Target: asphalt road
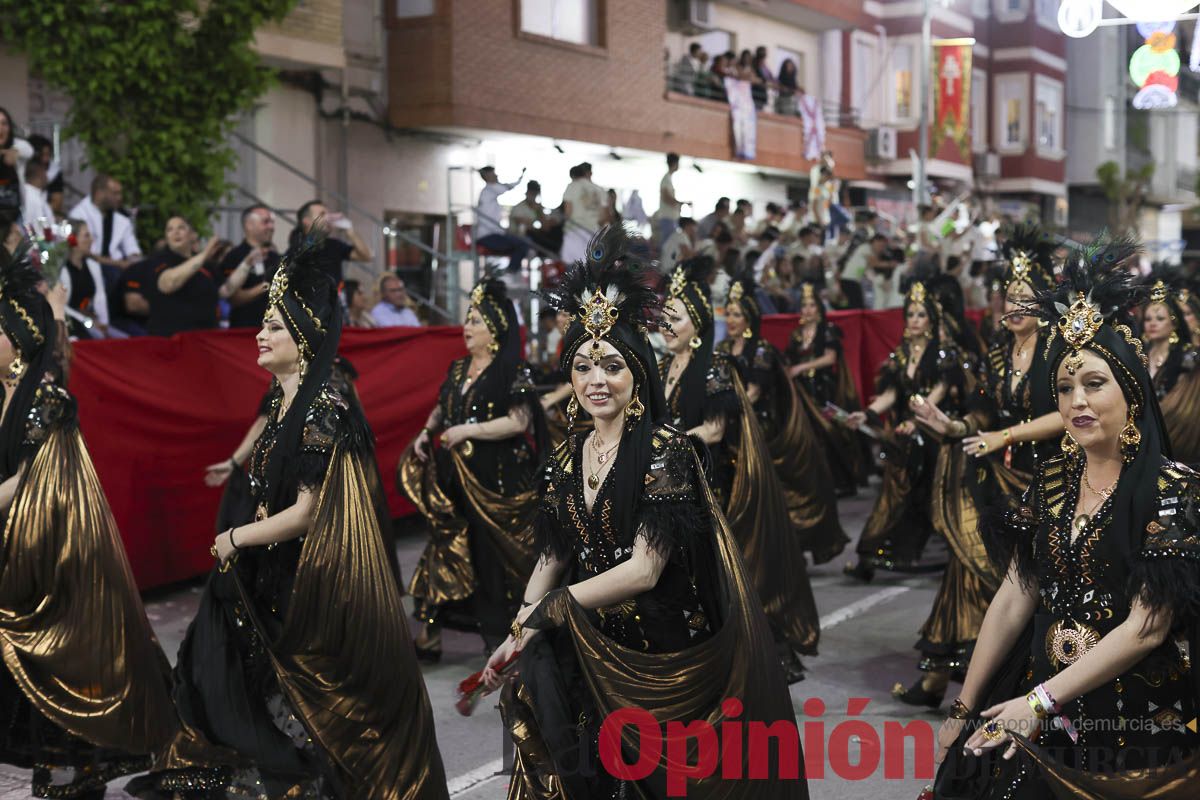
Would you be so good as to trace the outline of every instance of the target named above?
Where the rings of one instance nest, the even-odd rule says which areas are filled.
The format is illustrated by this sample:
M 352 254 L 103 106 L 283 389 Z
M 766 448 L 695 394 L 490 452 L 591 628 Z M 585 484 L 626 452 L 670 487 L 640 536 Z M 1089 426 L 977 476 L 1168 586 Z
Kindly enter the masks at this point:
M 834 562 L 810 569 L 822 624 L 820 655 L 806 658 L 807 678 L 791 687 L 791 695 L 810 763 L 809 791 L 813 800 L 913 800 L 930 778 L 917 775 L 919 760 L 914 739 L 896 736 L 898 725 L 924 720 L 934 731 L 941 717 L 897 703 L 889 693 L 894 682 L 909 684 L 917 677 L 915 642 L 937 587 L 937 575 L 903 576 L 879 573 L 871 584 L 862 584 L 841 576 L 841 566 L 854 556 L 852 546 Z M 504 800 L 509 779 L 501 773 L 503 733 L 495 703 L 485 698 L 472 717 L 464 718 L 454 710 L 454 689 L 460 680 L 483 665 L 482 641 L 477 637 L 446 631 L 442 662 L 424 669 L 453 800 Z M 147 612 L 163 645 L 172 660 L 199 600 L 200 585 L 187 585 L 147 596 Z M 841 520 L 848 534 L 856 539 L 875 495 L 875 485 L 857 498 L 840 502 Z M 29 798 L 29 772 L 0 765 L 0 800 Z M 425 539 L 418 533 L 400 539 L 400 563 L 410 569 L 417 561 Z M 885 771 L 885 758 L 871 740 L 881 738 L 883 751 L 903 752 L 902 764 Z M 814 759 L 809 737 L 824 742 L 825 758 Z M 119 787 L 124 781 L 111 784 L 106 798 L 129 798 Z M 824 774 L 818 778 L 811 762 L 820 760 Z M 848 719 L 869 724 L 839 726 Z

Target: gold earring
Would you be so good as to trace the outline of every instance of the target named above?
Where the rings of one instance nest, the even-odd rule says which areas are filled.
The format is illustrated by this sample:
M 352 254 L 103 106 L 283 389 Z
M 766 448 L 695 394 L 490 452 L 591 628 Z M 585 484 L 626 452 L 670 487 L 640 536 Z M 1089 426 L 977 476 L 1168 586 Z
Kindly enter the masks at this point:
M 298 371 L 301 382 L 305 377 L 308 366 L 308 362 L 302 355 L 298 361 Z
M 579 411 L 579 405 L 575 395 L 573 393 L 566 408 L 568 427 L 568 431 L 572 430 L 575 425 L 576 417 Z
M 500 347 L 498 343 L 493 340 L 488 346 L 489 351 L 494 355 L 499 351 Z
M 644 406 L 636 395 L 626 408 L 626 418 L 632 424 L 636 424 L 645 411 Z
M 742 338 L 746 339 L 750 339 L 754 337 L 753 330 L 747 327 L 742 334 Z
M 1064 433 L 1060 446 L 1063 453 L 1072 458 L 1076 457 L 1079 452 L 1079 445 L 1069 433 Z
M 1178 332 L 1172 331 L 1168 338 L 1169 345 L 1174 345 L 1179 343 L 1180 339 Z
M 17 353 L 10 365 L 8 376 L 9 382 L 19 382 L 24 375 L 27 369 L 27 365 L 23 362 L 19 353 Z
M 694 350 L 699 349 L 702 344 L 702 339 L 697 336 L 693 336 L 689 341 L 689 347 Z
M 1127 464 L 1135 459 L 1141 440 L 1141 433 L 1135 423 L 1135 407 L 1131 406 L 1128 415 L 1127 424 L 1123 429 L 1120 435 L 1120 441 L 1124 460 Z

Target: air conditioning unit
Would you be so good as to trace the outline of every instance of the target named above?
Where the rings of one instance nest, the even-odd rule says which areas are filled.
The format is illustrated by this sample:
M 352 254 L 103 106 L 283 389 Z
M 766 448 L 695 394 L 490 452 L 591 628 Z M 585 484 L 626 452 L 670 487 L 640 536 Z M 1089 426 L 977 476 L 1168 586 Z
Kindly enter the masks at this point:
M 881 127 L 869 130 L 866 142 L 866 156 L 868 160 L 879 161 L 893 160 L 897 158 L 898 147 L 896 130 L 889 127 Z
M 693 27 L 701 31 L 706 31 L 711 29 L 712 25 L 712 4 L 711 0 L 688 0 L 688 24 Z
M 974 155 L 974 173 L 976 178 L 989 179 L 994 179 L 1000 177 L 1000 157 L 998 153 L 990 151 Z

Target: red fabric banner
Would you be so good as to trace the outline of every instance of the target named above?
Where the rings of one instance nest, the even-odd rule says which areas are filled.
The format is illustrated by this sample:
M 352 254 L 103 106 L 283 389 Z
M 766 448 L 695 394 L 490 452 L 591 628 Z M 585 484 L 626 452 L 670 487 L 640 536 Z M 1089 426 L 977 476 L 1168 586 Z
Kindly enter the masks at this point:
M 250 425 L 270 376 L 258 366 L 252 330 L 194 332 L 166 339 L 152 338 L 76 343 L 70 388 L 78 400 L 82 430 L 119 526 L 139 585 L 145 589 L 204 574 L 213 563 L 208 551 L 221 490 L 204 486 L 204 466 L 227 459 Z M 377 454 L 393 515 L 404 516 L 414 510 L 394 489 L 394 470 L 403 450 L 424 424 L 451 361 L 465 354 L 459 327 L 346 330 L 340 352 L 359 370 L 358 391 L 377 440 Z M 843 331 L 847 360 L 864 398 L 869 398 L 876 369 L 899 341 L 904 323 L 900 308 L 881 312 L 830 312 Z M 763 334 L 782 350 L 799 318 L 793 314 L 766 317 Z
M 204 486 L 204 466 L 229 458 L 251 423 L 270 376 L 257 365 L 253 330 L 188 333 L 167 339 L 152 338 L 77 343 L 69 386 L 78 400 L 82 430 L 123 537 L 139 586 L 144 589 L 204 574 L 213 564 L 209 552 L 221 490 Z M 377 440 L 377 453 L 392 511 L 397 517 L 413 510 L 394 489 L 394 469 L 404 448 L 423 425 L 451 361 L 465 354 L 460 328 L 346 330 L 340 351 L 361 372 L 357 387 Z
M 973 39 L 936 40 L 934 44 L 933 73 L 935 110 L 933 127 L 931 131 L 931 151 L 936 153 L 943 138 L 948 137 L 958 144 L 965 158 L 970 155 L 969 130 L 970 91 Z

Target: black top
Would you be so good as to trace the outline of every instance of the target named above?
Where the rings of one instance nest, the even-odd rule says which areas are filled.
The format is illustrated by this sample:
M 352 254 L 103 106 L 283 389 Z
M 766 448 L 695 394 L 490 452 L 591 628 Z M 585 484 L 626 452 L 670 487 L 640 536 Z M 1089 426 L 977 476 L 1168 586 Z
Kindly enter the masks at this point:
M 155 280 L 154 270 L 156 263 L 153 259 L 145 259 L 130 266 L 120 273 L 109 303 L 111 321 L 119 328 L 133 335 L 143 335 L 149 316 L 133 312 L 126 307 L 125 296 L 128 293 L 140 295 L 150 301 L 153 293 Z
M 255 328 L 260 327 L 267 310 L 268 301 L 265 293 L 250 302 L 230 308 L 229 325 L 232 328 Z M 249 289 L 271 280 L 281 261 L 281 255 L 272 247 L 267 253 L 262 265 L 262 274 L 258 273 L 257 269 L 251 270 L 241 288 Z M 220 280 L 227 280 L 237 267 L 250 253 L 252 248 L 249 242 L 244 241 L 227 253 L 219 266 Z
M 806 344 L 804 340 L 804 325 L 799 325 L 792 331 L 786 353 L 787 361 L 793 365 L 815 360 L 828 352 L 835 352 L 840 357 L 843 347 L 841 330 L 834 324 L 826 322 L 818 325 L 812 341 Z M 817 405 L 823 407 L 826 403 L 838 401 L 837 392 L 837 376 L 834 366 L 817 369 L 811 369 L 799 374 L 796 380 L 809 394 Z
M 85 260 L 83 264 L 77 266 L 68 260 L 66 264 L 71 278 L 71 291 L 68 301 L 68 306 L 84 313 L 89 310 L 93 302 L 97 287 Z
M 216 328 L 218 321 L 218 292 L 224 278 L 208 265 L 202 266 L 175 292 L 166 294 L 158 290 L 157 283 L 163 272 L 185 262 L 188 258 L 170 250 L 164 250 L 153 253 L 147 261 L 152 264 L 151 271 L 146 275 L 149 285 L 142 288 L 142 293 L 149 299 L 151 308 L 147 328 L 150 335 L 168 336 L 185 331 Z

